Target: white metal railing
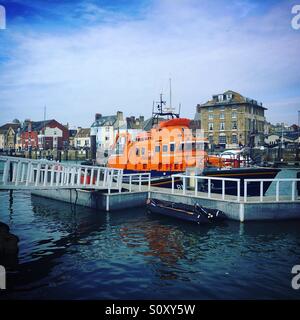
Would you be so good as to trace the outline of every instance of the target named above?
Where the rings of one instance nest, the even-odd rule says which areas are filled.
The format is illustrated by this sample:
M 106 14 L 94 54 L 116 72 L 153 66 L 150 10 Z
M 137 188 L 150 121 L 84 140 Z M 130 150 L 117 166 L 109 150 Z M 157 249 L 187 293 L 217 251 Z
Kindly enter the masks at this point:
M 186 183 L 186 179 L 193 179 L 195 188 L 194 190 L 194 194 L 196 197 L 199 196 L 198 184 L 199 180 L 207 180 L 207 198 L 212 199 L 220 198 L 215 196 L 214 197 L 211 195 L 216 194 L 220 194 L 218 193 L 213 193 L 211 189 L 212 189 L 212 181 L 216 180 L 217 181 L 221 181 L 222 185 L 221 192 L 221 199 L 225 201 L 226 189 L 226 182 L 235 182 L 237 186 L 237 188 L 236 201 L 239 202 L 241 197 L 240 194 L 240 186 L 241 184 L 240 179 L 232 178 L 213 177 L 207 176 L 186 175 L 184 174 L 174 174 L 176 175 L 172 175 L 172 194 L 176 193 L 175 192 L 174 183 L 175 185 L 175 179 L 178 178 L 182 179 L 182 194 L 185 195 L 187 190 Z M 204 193 L 202 189 L 201 192 L 201 197 L 205 196 L 205 191 Z
M 111 168 L 95 166 L 90 166 L 56 162 L 47 160 L 36 160 L 21 158 L 0 156 L 0 162 L 4 162 L 3 174 L 0 185 L 0 189 L 16 189 L 21 188 L 26 189 L 43 189 L 76 188 L 103 189 L 108 189 L 110 193 L 110 189 L 120 189 L 122 185 L 123 170 Z
M 244 185 L 241 184 L 241 179 L 218 177 L 214 177 L 179 174 L 174 174 L 176 175 L 172 175 L 172 194 L 178 194 L 175 191 L 175 179 L 180 178 L 182 181 L 182 187 L 179 194 L 181 194 L 186 195 L 188 190 L 187 187 L 187 179 L 192 179 L 194 182 L 194 188 L 193 192 L 194 196 L 199 197 L 205 197 L 209 199 L 220 199 L 219 195 L 221 192 L 221 199 L 225 201 L 227 193 L 226 192 L 226 182 L 235 182 L 237 188 L 236 199 L 231 196 L 230 200 L 235 200 L 239 203 L 242 199 L 245 202 L 250 202 L 249 197 L 253 201 L 257 201 L 258 197 L 260 202 L 270 201 L 274 201 L 278 202 L 281 200 L 294 202 L 299 200 L 296 194 L 297 190 L 295 185 L 300 182 L 300 178 L 260 179 L 244 179 Z M 266 182 L 275 183 L 275 191 L 274 195 L 265 195 L 264 188 Z M 249 188 L 248 183 L 255 183 L 259 184 L 258 189 L 258 196 L 249 196 L 248 194 Z M 285 194 L 281 193 L 280 184 L 284 182 L 291 184 L 291 190 L 290 195 Z M 213 180 L 221 181 L 221 188 L 220 192 L 213 192 L 212 187 L 212 182 Z M 199 180 L 207 180 L 207 190 L 199 190 Z M 241 185 L 243 188 L 243 198 L 241 195 Z
M 300 183 L 300 179 L 298 178 L 275 178 L 273 179 L 245 179 L 244 182 L 244 202 L 248 202 L 249 198 L 248 193 L 248 184 L 250 183 L 254 183 L 259 184 L 260 193 L 259 194 L 259 200 L 260 202 L 264 202 L 267 198 L 270 202 L 270 199 L 274 201 L 274 197 L 270 198 L 270 196 L 265 196 L 264 193 L 264 183 L 267 182 L 275 183 L 275 201 L 278 202 L 280 201 L 280 196 L 283 197 L 283 194 L 280 195 L 280 186 L 280 182 L 286 182 L 291 183 L 291 191 L 290 198 L 288 199 L 284 198 L 285 202 L 286 200 L 294 202 L 294 201 L 298 200 L 296 194 L 296 182 Z
M 147 183 L 147 190 L 150 191 L 151 189 L 151 173 L 136 173 L 134 174 L 123 174 L 123 182 L 128 183 L 129 185 L 129 192 L 132 192 L 133 188 L 133 187 L 138 186 L 138 191 L 142 191 L 142 187 L 143 183 Z

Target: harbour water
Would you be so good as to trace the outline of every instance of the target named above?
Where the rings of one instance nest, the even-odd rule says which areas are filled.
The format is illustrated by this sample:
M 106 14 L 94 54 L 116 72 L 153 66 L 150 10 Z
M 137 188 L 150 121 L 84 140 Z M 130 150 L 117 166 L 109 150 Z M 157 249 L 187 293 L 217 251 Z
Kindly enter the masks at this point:
M 78 206 L 75 211 L 69 204 L 33 196 L 29 193 L 21 192 L 0 192 L 0 220 L 10 226 L 12 232 L 20 238 L 18 258 L 7 261 L 7 291 L 0 291 L 0 298 L 5 299 L 232 299 L 236 298 L 243 299 L 300 299 L 300 290 L 292 289 L 291 282 L 292 278 L 291 269 L 296 264 L 300 264 L 300 221 L 262 222 L 249 222 L 245 224 L 230 221 L 218 226 L 210 227 L 203 227 L 147 213 L 145 208 L 139 208 L 106 213 Z

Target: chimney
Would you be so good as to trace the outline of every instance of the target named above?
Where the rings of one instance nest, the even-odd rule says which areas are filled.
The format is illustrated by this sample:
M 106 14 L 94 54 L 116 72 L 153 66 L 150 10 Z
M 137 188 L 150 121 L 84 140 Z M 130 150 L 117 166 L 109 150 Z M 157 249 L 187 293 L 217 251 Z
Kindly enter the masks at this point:
M 117 111 L 117 120 L 120 120 L 118 121 L 123 120 L 123 112 L 119 111 Z
M 102 114 L 98 113 L 96 113 L 95 116 L 95 121 L 101 120 L 99 119 L 102 118 Z

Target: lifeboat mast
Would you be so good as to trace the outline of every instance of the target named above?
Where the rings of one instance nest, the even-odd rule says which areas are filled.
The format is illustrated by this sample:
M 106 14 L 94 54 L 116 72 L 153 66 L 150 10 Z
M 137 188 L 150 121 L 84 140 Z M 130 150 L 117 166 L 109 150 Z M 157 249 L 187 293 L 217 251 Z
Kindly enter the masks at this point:
M 171 104 L 172 102 L 171 80 L 171 79 L 169 79 L 170 83 L 170 107 L 168 108 L 164 108 L 165 104 L 166 106 L 166 101 L 163 100 L 163 95 L 161 92 L 160 97 L 160 101 L 155 103 L 158 105 L 156 106 L 157 110 L 156 112 L 154 109 L 154 103 L 153 101 L 152 118 L 152 127 L 159 124 L 159 121 L 160 117 L 168 119 L 180 118 L 180 111 L 177 113 L 173 112 L 173 109 Z

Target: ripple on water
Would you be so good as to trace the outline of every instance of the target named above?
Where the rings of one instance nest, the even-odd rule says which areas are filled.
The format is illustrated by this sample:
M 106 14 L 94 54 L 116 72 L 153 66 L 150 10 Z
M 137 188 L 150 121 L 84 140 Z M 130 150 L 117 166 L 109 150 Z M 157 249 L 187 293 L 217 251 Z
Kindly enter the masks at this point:
M 80 207 L 74 213 L 68 204 L 32 196 L 28 193 L 14 192 L 11 198 L 8 193 L 0 193 L 0 212 L 1 220 L 9 225 L 11 229 L 20 239 L 19 262 L 11 268 L 8 279 L 8 297 L 12 298 L 103 299 L 150 299 L 159 298 L 177 299 L 290 298 L 299 298 L 299 293 L 291 289 L 291 269 L 294 264 L 299 264 L 300 248 L 299 222 L 267 223 L 263 222 L 244 224 L 229 222 L 220 226 L 204 227 L 149 214 L 142 208 L 120 211 L 109 214 Z

